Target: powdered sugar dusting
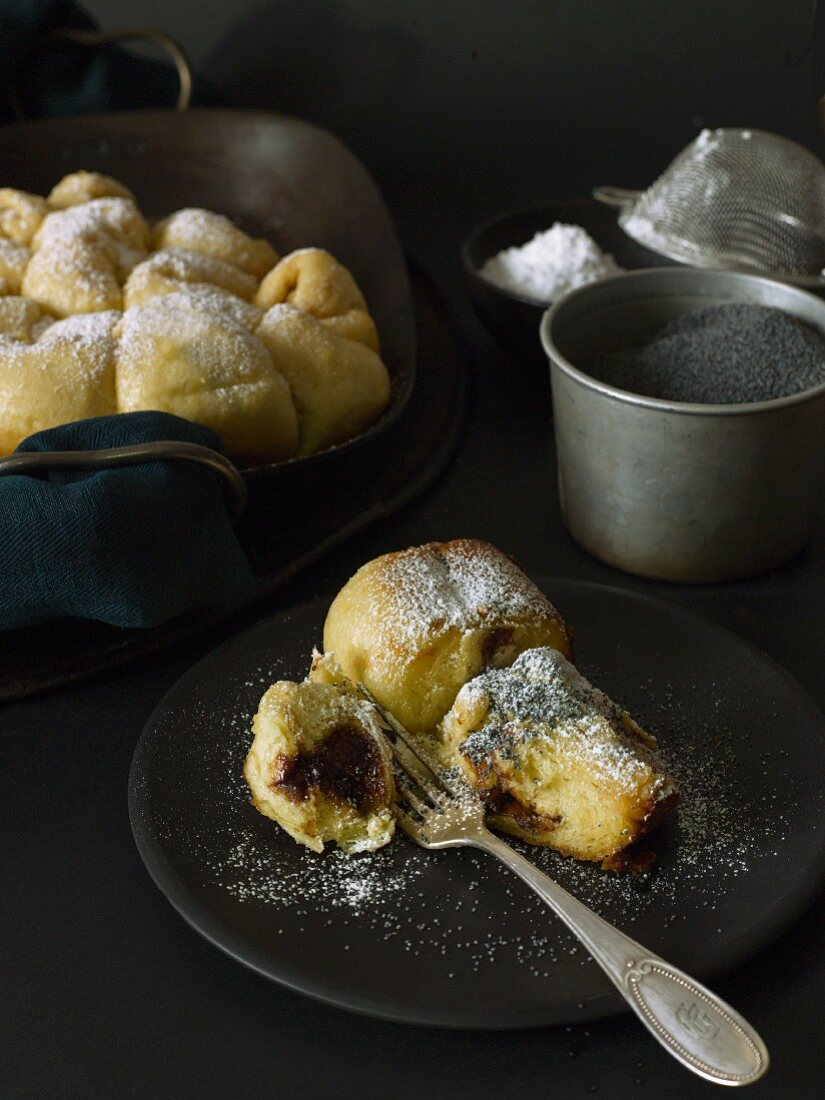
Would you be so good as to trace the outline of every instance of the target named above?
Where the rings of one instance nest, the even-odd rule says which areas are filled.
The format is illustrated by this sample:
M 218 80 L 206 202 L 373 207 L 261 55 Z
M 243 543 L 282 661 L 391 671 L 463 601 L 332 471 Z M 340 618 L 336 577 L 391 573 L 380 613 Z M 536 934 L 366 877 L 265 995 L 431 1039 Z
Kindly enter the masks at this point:
M 549 303 L 573 288 L 622 272 L 612 257 L 604 252 L 581 226 L 556 223 L 549 229 L 538 233 L 525 244 L 508 248 L 487 259 L 480 270 L 481 275 L 505 290 L 530 296 L 544 303 Z
M 285 927 L 319 934 L 327 927 L 340 950 L 349 950 L 349 931 L 367 930 L 380 942 L 392 943 L 410 960 L 443 959 L 444 977 L 498 966 L 523 968 L 526 980 L 550 978 L 556 965 L 592 965 L 584 948 L 505 869 L 483 855 L 464 850 L 435 853 L 421 851 L 399 833 L 380 851 L 348 857 L 332 849 L 319 856 L 298 847 L 272 822 L 262 818 L 250 807 L 241 769 L 250 741 L 250 718 L 230 695 L 227 704 L 236 708 L 211 735 L 219 769 L 210 774 L 213 807 L 198 820 L 187 820 L 185 845 L 202 881 L 246 905 L 290 916 L 286 924 L 273 918 L 273 935 L 282 934 Z M 766 789 L 764 807 L 744 805 L 737 780 L 741 754 L 751 751 L 740 736 L 708 717 L 697 730 L 694 716 L 670 696 L 668 685 L 650 684 L 634 693 L 644 702 L 639 717 L 660 734 L 664 758 L 681 788 L 682 801 L 674 817 L 651 839 L 660 851 L 659 867 L 647 876 L 617 876 L 509 838 L 510 843 L 586 903 L 632 933 L 634 924 L 648 913 L 661 914 L 663 936 L 670 925 L 697 918 L 697 908 L 712 926 L 716 910 L 758 859 L 780 846 L 789 806 Z M 277 676 L 277 670 L 259 669 L 238 686 L 237 699 L 253 699 Z M 192 717 L 189 723 L 213 725 L 214 719 Z M 180 822 L 170 824 L 180 841 Z M 201 768 L 203 745 L 199 744 L 197 758 Z
M 595 777 L 620 787 L 633 798 L 641 785 L 650 775 L 653 760 L 638 738 L 629 735 L 622 721 L 622 711 L 604 693 L 590 684 L 562 654 L 548 646 L 523 652 L 509 668 L 486 671 L 462 689 L 456 701 L 456 709 L 480 696 L 484 699 L 487 713 L 481 726 L 471 732 L 459 747 L 460 752 L 475 763 L 486 763 L 497 753 L 509 756 L 518 753 L 521 746 L 532 741 L 551 740 L 564 741 L 568 750 L 582 759 Z M 662 780 L 658 783 L 657 798 L 672 792 L 672 786 Z
M 69 247 L 81 244 L 84 248 L 103 252 L 109 261 L 114 264 L 120 278 L 125 279 L 131 269 L 145 257 L 148 240 L 148 231 L 138 209 L 131 200 L 119 198 L 100 198 L 47 214 L 35 235 L 33 243 L 35 251 L 45 250 L 58 255 Z
M 515 624 L 529 620 L 561 622 L 560 617 L 541 592 L 514 562 L 492 546 L 472 540 L 456 540 L 449 543 L 435 543 L 384 556 L 376 565 L 379 585 L 393 613 L 385 615 L 377 606 L 369 616 L 370 628 L 386 634 L 384 649 L 387 653 L 408 650 L 412 655 L 423 644 L 452 630 L 469 631 L 485 625 L 498 626 Z

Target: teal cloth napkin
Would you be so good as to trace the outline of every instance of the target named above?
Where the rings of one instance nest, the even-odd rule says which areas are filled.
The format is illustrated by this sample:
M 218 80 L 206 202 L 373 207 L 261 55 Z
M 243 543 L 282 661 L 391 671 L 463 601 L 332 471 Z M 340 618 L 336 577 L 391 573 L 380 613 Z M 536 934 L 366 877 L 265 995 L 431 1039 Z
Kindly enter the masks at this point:
M 0 475 L 0 629 L 8 629 L 68 616 L 93 619 L 123 627 L 153 627 L 194 608 L 238 606 L 254 594 L 253 574 L 233 530 L 224 499 L 223 478 L 216 472 L 190 461 L 160 461 L 137 466 L 89 470 L 54 470 L 40 476 Z M 84 450 L 162 440 L 183 440 L 223 451 L 219 438 L 209 429 L 161 412 L 138 412 L 76 422 L 32 435 L 21 443 L 17 451 Z

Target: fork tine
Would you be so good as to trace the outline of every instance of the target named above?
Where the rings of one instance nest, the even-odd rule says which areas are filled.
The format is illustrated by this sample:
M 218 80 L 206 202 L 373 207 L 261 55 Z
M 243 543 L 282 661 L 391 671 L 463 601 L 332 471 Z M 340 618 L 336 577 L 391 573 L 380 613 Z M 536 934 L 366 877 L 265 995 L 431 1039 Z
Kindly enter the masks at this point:
M 396 775 L 396 786 L 398 794 L 424 819 L 433 811 L 433 806 L 423 801 L 413 789 L 406 772 L 401 771 L 401 775 Z
M 426 766 L 419 763 L 418 758 L 400 738 L 395 741 L 388 738 L 396 764 L 408 781 L 412 780 L 435 806 L 439 806 L 442 802 L 445 794 L 444 788 L 431 779 L 432 772 Z
M 413 818 L 402 809 L 396 805 L 393 809 L 394 815 L 399 826 L 410 839 L 421 846 L 425 846 L 421 833 L 419 824 L 415 822 Z
M 372 693 L 360 682 L 357 686 L 360 692 L 374 707 L 388 730 L 395 734 L 396 740 L 388 739 L 393 747 L 397 762 L 404 771 L 408 773 L 433 801 L 438 803 L 444 795 L 458 796 L 463 792 L 431 766 L 416 746 L 414 738 L 397 719 L 377 702 Z

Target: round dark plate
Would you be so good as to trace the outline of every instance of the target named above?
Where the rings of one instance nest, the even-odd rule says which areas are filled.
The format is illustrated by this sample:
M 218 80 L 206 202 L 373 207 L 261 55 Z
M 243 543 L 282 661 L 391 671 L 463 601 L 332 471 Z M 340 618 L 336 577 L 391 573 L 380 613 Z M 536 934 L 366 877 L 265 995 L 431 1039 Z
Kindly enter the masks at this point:
M 137 746 L 130 775 L 129 813 L 138 848 L 155 882 L 190 925 L 229 955 L 279 983 L 344 1008 L 410 1023 L 475 1028 L 508 1028 L 576 1022 L 617 1012 L 624 1004 L 582 948 L 521 884 L 485 855 L 458 850 L 428 854 L 399 835 L 381 852 L 348 858 L 329 848 L 322 858 L 304 850 L 249 805 L 241 773 L 258 699 L 272 680 L 304 676 L 311 646 L 320 642 L 327 601 L 320 601 L 273 617 L 225 644 L 190 670 L 155 709 Z M 782 668 L 738 637 L 663 602 L 611 587 L 548 579 L 539 583 L 575 630 L 579 667 L 658 735 L 662 754 L 682 787 L 683 806 L 653 839 L 657 868 L 647 879 L 613 875 L 535 848 L 530 856 L 577 896 L 650 949 L 703 980 L 738 962 L 785 928 L 818 889 L 825 871 L 822 770 L 825 765 L 825 719 L 813 701 Z

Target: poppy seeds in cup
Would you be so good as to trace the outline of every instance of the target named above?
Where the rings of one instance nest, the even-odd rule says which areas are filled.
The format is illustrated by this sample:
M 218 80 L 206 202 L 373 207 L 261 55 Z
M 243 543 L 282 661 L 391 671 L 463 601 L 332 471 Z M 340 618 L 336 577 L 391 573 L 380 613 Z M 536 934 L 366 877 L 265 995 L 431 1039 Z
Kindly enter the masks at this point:
M 590 369 L 592 376 L 614 387 L 644 396 L 680 402 L 708 404 L 733 404 L 766 401 L 807 390 L 825 383 L 825 342 L 818 331 L 780 309 L 743 303 L 704 307 L 673 319 L 645 345 L 599 356 Z

